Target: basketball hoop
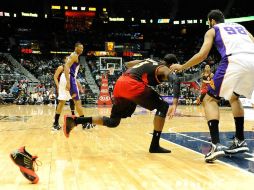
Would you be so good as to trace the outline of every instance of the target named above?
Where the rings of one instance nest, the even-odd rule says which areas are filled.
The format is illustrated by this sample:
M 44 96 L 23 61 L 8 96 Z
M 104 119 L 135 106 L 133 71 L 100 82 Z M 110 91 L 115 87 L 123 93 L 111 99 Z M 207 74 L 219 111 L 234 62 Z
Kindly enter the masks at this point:
M 110 67 L 109 70 L 109 75 L 114 75 L 114 72 L 115 68 L 114 67 Z

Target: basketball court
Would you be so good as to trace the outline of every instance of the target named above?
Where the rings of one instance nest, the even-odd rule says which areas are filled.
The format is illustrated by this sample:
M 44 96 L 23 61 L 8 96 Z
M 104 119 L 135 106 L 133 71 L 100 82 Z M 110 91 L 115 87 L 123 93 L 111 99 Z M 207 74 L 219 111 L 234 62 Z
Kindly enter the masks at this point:
M 121 121 L 119 127 L 112 129 L 101 126 L 88 130 L 83 130 L 81 126 L 72 131 L 69 139 L 65 138 L 63 131 L 51 132 L 51 126 L 55 109 L 53 105 L 29 106 L 5 105 L 0 108 L 0 136 L 1 140 L 0 151 L 1 173 L 0 184 L 0 189 L 6 190 L 41 189 L 45 190 L 54 189 L 65 190 L 78 189 L 167 189 L 221 189 L 252 189 L 254 182 L 254 130 L 254 124 L 253 117 L 248 117 L 245 122 L 246 140 L 250 149 L 249 153 L 242 154 L 231 157 L 225 157 L 210 164 L 204 163 L 204 155 L 208 152 L 210 147 L 209 143 L 210 137 L 203 111 L 201 106 L 179 106 L 176 117 L 171 120 L 167 120 L 161 138 L 161 145 L 166 148 L 171 149 L 172 153 L 168 154 L 150 154 L 148 151 L 151 139 L 152 126 L 154 113 L 138 107 L 133 117 Z M 29 183 L 22 175 L 9 157 L 9 153 L 21 146 L 26 146 L 27 151 L 38 156 L 42 164 L 38 169 L 37 173 L 40 179 L 38 184 L 34 185 Z M 233 118 L 229 108 L 221 108 L 221 120 L 220 125 L 222 145 L 228 145 L 234 134 Z M 110 107 L 95 108 L 84 108 L 85 115 L 110 115 Z M 246 113 L 253 116 L 254 110 L 246 108 Z M 69 108 L 65 105 L 64 114 L 69 114 Z M 60 125 L 64 121 L 61 114 Z

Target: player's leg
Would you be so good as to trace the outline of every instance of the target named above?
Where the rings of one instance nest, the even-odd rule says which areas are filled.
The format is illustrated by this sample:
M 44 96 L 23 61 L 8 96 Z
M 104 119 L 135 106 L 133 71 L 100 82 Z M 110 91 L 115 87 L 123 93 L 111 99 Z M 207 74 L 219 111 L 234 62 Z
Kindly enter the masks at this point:
M 79 117 L 84 117 L 84 111 L 83 113 L 82 103 L 80 99 L 78 86 L 77 85 L 76 79 L 74 77 L 70 76 L 70 94 L 74 102 L 76 110 L 78 113 Z
M 71 99 L 69 100 L 70 108 L 72 115 L 75 115 L 75 104 L 73 100 Z
M 154 127 L 153 135 L 149 150 L 150 153 L 169 153 L 172 151 L 160 147 L 159 141 L 164 125 L 166 116 L 168 111 L 169 105 L 167 102 L 163 101 L 161 97 L 152 89 L 148 87 L 145 87 L 145 89 L 143 93 L 139 96 L 134 98 L 133 101 L 137 104 L 149 110 L 152 110 L 157 109 L 154 119 L 153 123 Z
M 59 80 L 58 97 L 58 102 L 55 114 L 54 121 L 53 125 L 52 130 L 60 130 L 61 128 L 61 126 L 59 124 L 59 120 L 60 114 L 61 114 L 66 101 L 70 99 L 71 97 L 69 92 L 65 89 L 66 87 L 66 80 L 64 76 L 65 75 L 61 75 L 60 82 Z
M 253 60 L 254 56 L 247 54 L 237 54 L 229 57 L 229 61 L 231 62 L 228 67 L 227 72 L 225 76 L 227 80 L 224 80 L 223 84 L 225 83 L 221 90 L 222 95 L 226 94 L 225 89 L 230 92 L 227 88 L 228 86 L 233 85 L 232 91 L 230 95 L 227 99 L 228 99 L 231 105 L 232 111 L 234 117 L 235 129 L 235 137 L 231 146 L 225 152 L 230 154 L 242 152 L 245 152 L 249 150 L 245 141 L 244 140 L 244 110 L 241 103 L 239 99 L 239 95 L 242 95 L 250 99 L 252 93 L 254 89 L 254 80 L 253 71 L 254 67 Z
M 219 107 L 218 103 L 219 99 L 217 99 L 208 94 L 206 94 L 206 96 L 204 98 L 203 103 L 205 114 L 208 123 L 209 131 L 210 129 L 211 140 L 213 144 L 215 144 L 220 143 L 219 132 L 219 118 L 220 116 L 219 111 Z
M 234 93 L 229 101 L 232 109 L 233 117 L 234 115 L 235 127 L 235 137 L 232 144 L 229 148 L 225 150 L 226 153 L 231 154 L 240 153 L 244 152 L 249 151 L 247 144 L 244 139 L 244 110 L 241 103 L 239 99 L 239 95 Z
M 76 120 L 76 124 L 81 124 L 86 122 L 98 125 L 102 125 L 110 128 L 114 128 L 118 126 L 119 125 L 122 118 L 124 118 L 131 117 L 131 116 L 134 112 L 136 108 L 136 104 L 129 100 L 122 98 L 115 98 L 113 102 L 113 107 L 112 105 L 111 113 L 110 117 L 104 116 L 97 116 L 91 117 L 77 118 Z
M 225 151 L 224 153 L 225 147 L 221 145 L 220 146 L 219 129 L 219 119 L 220 115 L 219 112 L 218 99 L 217 99 L 213 97 L 208 93 L 204 98 L 203 104 L 207 121 L 210 133 L 212 143 L 210 151 L 205 156 L 205 161 L 208 162 L 212 162 L 218 158 L 225 155 Z
M 54 118 L 54 122 L 53 125 L 52 130 L 60 130 L 61 128 L 61 126 L 59 124 L 59 118 L 65 104 L 65 100 L 59 100 L 56 110 Z
M 73 99 L 76 110 L 78 113 L 79 117 L 83 117 L 84 115 L 83 109 L 82 105 L 81 100 L 79 100 Z
M 110 128 L 114 128 L 116 127 L 120 124 L 121 118 L 125 118 L 131 116 L 135 110 L 136 106 L 136 104 L 126 99 L 122 98 L 115 98 L 114 103 L 111 110 L 111 113 L 110 117 L 103 116 L 87 117 L 81 117 L 65 116 L 64 127 L 64 133 L 66 137 L 69 137 L 69 135 L 71 131 L 76 125 L 80 124 L 93 123 L 91 124 L 102 125 Z
M 207 94 L 205 93 L 201 93 L 200 98 L 200 104 L 202 104 L 205 96 Z
M 220 98 L 220 92 L 222 88 L 223 83 L 228 80 L 225 78 L 226 70 L 227 72 L 228 63 L 227 61 L 223 61 L 217 69 L 217 70 L 214 76 L 209 85 L 207 94 L 205 96 L 203 102 L 203 104 L 208 125 L 210 133 L 212 144 L 211 148 L 209 153 L 205 155 L 205 161 L 208 162 L 212 162 L 218 158 L 225 155 L 225 151 L 224 153 L 225 147 L 221 145 L 220 146 L 219 129 L 219 118 L 220 120 L 219 107 L 218 102 Z M 228 89 L 232 89 L 232 88 L 229 83 L 228 88 Z

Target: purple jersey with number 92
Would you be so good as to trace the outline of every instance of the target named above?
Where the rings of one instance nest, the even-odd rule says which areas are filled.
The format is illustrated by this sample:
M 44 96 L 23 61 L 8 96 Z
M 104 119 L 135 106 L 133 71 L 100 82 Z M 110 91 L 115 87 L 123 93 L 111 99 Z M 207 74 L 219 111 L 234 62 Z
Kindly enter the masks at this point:
M 221 55 L 222 59 L 226 56 L 231 54 L 242 53 L 249 53 L 254 54 L 254 44 L 250 37 L 249 36 L 247 31 L 244 26 L 241 25 L 236 23 L 219 23 L 221 24 L 217 24 L 213 27 L 215 31 L 215 36 L 214 43 L 218 50 Z

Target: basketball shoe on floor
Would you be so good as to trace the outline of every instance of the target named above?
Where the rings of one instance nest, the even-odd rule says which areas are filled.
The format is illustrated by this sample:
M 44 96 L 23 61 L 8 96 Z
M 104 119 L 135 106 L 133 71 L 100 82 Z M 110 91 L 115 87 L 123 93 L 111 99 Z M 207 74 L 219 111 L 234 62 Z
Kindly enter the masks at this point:
M 229 148 L 225 150 L 225 153 L 230 154 L 243 153 L 249 151 L 249 149 L 245 140 L 240 141 L 240 140 L 235 137 L 233 140 L 232 144 Z
M 52 131 L 59 131 L 61 128 L 62 127 L 58 124 L 56 124 L 54 123 L 52 127 Z
M 222 146 L 222 145 L 218 143 L 216 144 L 212 144 L 211 147 L 210 152 L 205 155 L 205 161 L 209 163 L 210 163 L 221 157 L 225 155 L 225 152 L 224 151 L 226 147 Z
M 71 131 L 76 125 L 75 120 L 76 117 L 72 115 L 64 115 L 64 123 L 63 127 L 64 135 L 68 138 Z
M 14 151 L 10 154 L 10 156 L 14 163 L 19 167 L 21 172 L 25 178 L 26 178 L 30 181 L 35 184 L 36 183 L 39 181 L 39 177 L 37 175 L 34 170 L 34 163 L 36 163 L 38 165 L 36 162 L 37 156 L 33 156 L 26 151 L 24 146 Z
M 91 123 L 85 123 L 87 124 L 82 124 L 82 128 L 85 130 L 86 129 L 94 128 L 96 125 Z

